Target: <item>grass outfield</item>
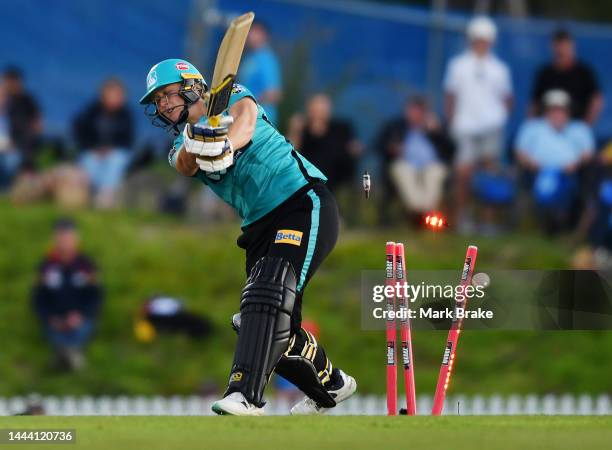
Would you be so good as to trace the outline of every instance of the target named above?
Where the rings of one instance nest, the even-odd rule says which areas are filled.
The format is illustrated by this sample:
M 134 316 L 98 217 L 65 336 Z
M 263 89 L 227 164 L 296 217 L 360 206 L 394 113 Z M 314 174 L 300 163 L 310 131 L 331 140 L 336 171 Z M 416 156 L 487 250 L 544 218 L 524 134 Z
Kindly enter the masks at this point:
M 107 295 L 97 333 L 88 351 L 88 367 L 76 374 L 55 374 L 49 371 L 50 353 L 31 309 L 29 297 L 37 263 L 48 248 L 51 226 L 62 213 L 48 204 L 16 207 L 0 199 L 0 340 L 2 347 L 0 359 L 0 396 L 26 395 L 34 391 L 46 395 L 191 395 L 204 384 L 225 386 L 236 340 L 228 320 L 238 308 L 240 292 L 245 281 L 243 252 L 234 244 L 239 231 L 237 223 L 207 226 L 147 213 L 131 211 L 84 211 L 72 214 L 79 222 L 85 251 L 97 260 Z M 404 240 L 409 269 L 460 269 L 469 239 L 448 233 L 417 232 L 400 228 L 392 230 L 343 230 L 335 250 L 319 269 L 304 298 L 304 317 L 316 320 L 321 328 L 320 342 L 326 346 L 334 363 L 358 379 L 359 394 L 384 393 L 385 333 L 361 330 L 360 288 L 361 270 L 382 269 L 384 241 L 391 239 Z M 473 394 L 584 393 L 597 394 L 610 391 L 610 382 L 604 374 L 612 373 L 612 332 L 561 332 L 481 331 L 462 334 L 451 393 Z M 135 341 L 131 319 L 146 297 L 160 292 L 184 299 L 187 308 L 209 317 L 216 327 L 212 337 L 204 342 L 191 341 L 181 336 L 165 336 L 150 345 Z M 478 238 L 479 252 L 477 269 L 502 268 L 567 268 L 573 247 L 564 239 L 549 241 L 531 232 L 495 238 Z M 447 331 L 413 332 L 417 392 L 433 394 Z
M 85 448 L 89 450 L 134 449 L 231 449 L 266 450 L 288 447 L 292 450 L 308 449 L 371 449 L 377 447 L 389 450 L 398 448 L 423 449 L 449 449 L 456 450 L 480 448 L 489 450 L 544 449 L 585 449 L 606 448 L 612 440 L 612 417 L 597 416 L 511 416 L 415 417 L 326 417 L 275 417 L 253 418 L 223 417 L 15 417 L 2 419 L 2 428 L 76 428 L 77 446 L 55 445 L 44 445 L 44 448 Z M 19 448 L 43 448 L 37 445 L 28 447 L 22 444 Z

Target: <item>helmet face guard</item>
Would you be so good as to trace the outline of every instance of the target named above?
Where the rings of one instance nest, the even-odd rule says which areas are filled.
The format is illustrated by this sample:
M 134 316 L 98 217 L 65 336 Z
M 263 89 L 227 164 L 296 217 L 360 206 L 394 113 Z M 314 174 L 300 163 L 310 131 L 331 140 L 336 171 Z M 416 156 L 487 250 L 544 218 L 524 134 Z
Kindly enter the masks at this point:
M 156 102 L 151 99 L 146 105 L 144 112 L 154 126 L 159 127 L 171 132 L 177 136 L 180 132 L 179 127 L 186 122 L 189 114 L 189 107 L 194 104 L 199 100 L 203 98 L 208 89 L 206 84 L 200 76 L 184 73 L 180 75 L 183 79 L 182 84 L 177 94 L 186 102 L 182 105 L 174 107 L 183 109 L 176 121 L 172 121 L 161 112 L 158 107 Z

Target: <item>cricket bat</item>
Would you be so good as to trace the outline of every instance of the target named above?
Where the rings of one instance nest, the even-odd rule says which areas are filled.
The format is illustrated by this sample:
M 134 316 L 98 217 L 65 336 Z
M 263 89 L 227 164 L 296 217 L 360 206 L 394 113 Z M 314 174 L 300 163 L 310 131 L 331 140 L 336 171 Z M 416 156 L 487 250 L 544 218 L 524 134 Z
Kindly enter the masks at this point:
M 228 107 L 234 81 L 236 77 L 248 33 L 255 16 L 253 12 L 248 12 L 238 17 L 232 21 L 222 40 L 217 56 L 208 101 L 207 114 L 210 125 L 214 127 L 219 125 L 222 114 Z

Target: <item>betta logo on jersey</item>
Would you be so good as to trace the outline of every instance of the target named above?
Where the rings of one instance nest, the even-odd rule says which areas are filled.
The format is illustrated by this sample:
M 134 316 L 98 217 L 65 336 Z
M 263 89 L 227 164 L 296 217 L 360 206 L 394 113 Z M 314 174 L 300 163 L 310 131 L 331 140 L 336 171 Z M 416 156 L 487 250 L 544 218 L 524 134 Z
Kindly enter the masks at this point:
M 179 62 L 175 65 L 177 69 L 182 71 L 190 69 L 189 68 L 188 64 L 183 62 Z
M 274 243 L 279 244 L 281 243 L 294 245 L 299 246 L 301 245 L 302 241 L 303 232 L 294 230 L 278 230 L 276 236 Z

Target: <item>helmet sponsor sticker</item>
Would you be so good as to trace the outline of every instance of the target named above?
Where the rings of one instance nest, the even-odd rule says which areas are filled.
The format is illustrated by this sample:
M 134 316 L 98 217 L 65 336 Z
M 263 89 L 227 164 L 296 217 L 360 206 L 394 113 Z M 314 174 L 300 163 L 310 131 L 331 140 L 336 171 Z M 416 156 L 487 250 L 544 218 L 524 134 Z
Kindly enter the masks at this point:
M 189 68 L 188 64 L 184 62 L 177 62 L 175 66 L 176 66 L 177 69 L 182 71 L 183 70 L 188 70 Z
M 277 231 L 276 237 L 274 243 L 277 244 L 281 244 L 281 243 L 294 245 L 299 246 L 301 245 L 302 241 L 303 232 L 294 230 L 283 229 Z
M 147 88 L 149 88 L 156 84 L 157 82 L 157 75 L 155 70 L 152 70 L 149 74 L 147 78 Z

